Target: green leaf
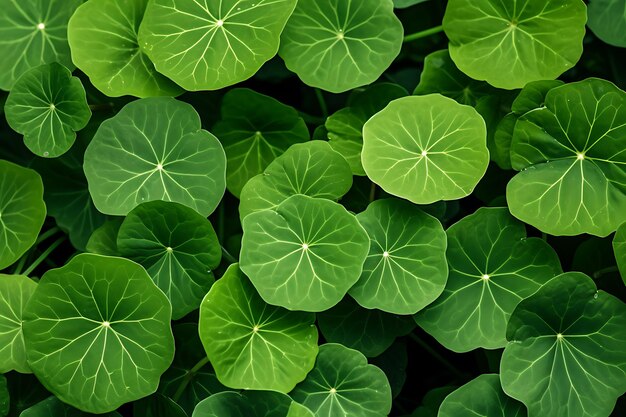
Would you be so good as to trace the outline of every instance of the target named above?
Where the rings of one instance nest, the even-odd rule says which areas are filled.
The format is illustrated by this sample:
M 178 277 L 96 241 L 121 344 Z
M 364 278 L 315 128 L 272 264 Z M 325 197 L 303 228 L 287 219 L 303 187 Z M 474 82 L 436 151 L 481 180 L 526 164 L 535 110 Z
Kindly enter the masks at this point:
M 612 244 L 620 274 L 625 284 L 626 284 L 626 223 L 623 223 L 617 230 L 614 236 Z
M 360 279 L 350 290 L 349 294 L 361 305 L 369 309 L 377 309 L 396 314 L 414 314 L 435 300 L 443 291 L 448 275 L 448 269 L 445 255 L 447 243 L 446 235 L 439 221 L 408 202 L 397 199 L 376 200 L 368 206 L 367 210 L 357 215 L 357 219 L 367 232 L 371 241 L 369 254 L 366 259 Z
M 216 90 L 246 80 L 256 73 L 264 63 L 276 55 L 279 46 L 280 34 L 293 11 L 297 0 L 259 0 L 253 3 L 239 0 L 200 0 L 196 1 L 174 0 L 151 0 L 148 5 L 139 32 L 139 43 L 142 49 L 150 58 L 158 71 L 189 91 L 206 90 Z
M 121 218 L 115 218 L 108 220 L 100 227 L 93 232 L 88 241 L 86 248 L 88 252 L 101 255 L 112 256 L 121 256 L 117 247 L 117 235 L 124 219 L 120 217 Z
M 484 80 L 496 87 L 506 89 L 520 88 L 532 81 L 554 79 L 576 64 L 581 57 L 583 48 L 582 41 L 585 33 L 586 13 L 585 4 L 580 0 L 565 0 L 554 2 L 547 2 L 543 0 L 516 0 L 505 2 L 498 0 L 452 0 L 448 2 L 443 22 L 444 30 L 450 42 L 449 49 L 452 60 L 461 71 L 476 80 Z
M 265 169 L 264 173 L 256 176 L 246 183 L 242 190 L 239 211 L 242 220 L 251 213 L 267 209 L 273 209 L 290 196 L 297 194 L 304 194 L 312 197 L 336 200 L 346 194 L 352 185 L 352 173 L 349 165 L 343 157 L 332 149 L 328 143 L 320 141 L 311 141 L 306 143 L 293 145 L 282 155 L 277 158 Z
M 388 415 L 391 409 L 391 390 L 384 372 L 374 365 L 368 365 L 366 357 L 359 352 L 337 344 L 324 344 L 320 349 L 315 366 L 304 381 L 295 388 L 291 395 L 294 400 L 306 406 L 318 417 L 350 416 L 369 417 L 383 417 Z
M 83 412 L 64 403 L 55 397 L 52 396 L 34 405 L 23 411 L 19 417 L 85 417 L 95 416 L 95 414 L 87 413 Z M 102 417 L 120 417 L 120 414 L 116 412 L 111 412 L 104 414 L 98 414 Z
M 453 386 L 445 386 L 432 389 L 425 394 L 422 401 L 422 405 L 417 408 L 409 417 L 437 417 L 438 411 L 441 404 L 447 396 L 457 388 Z
M 270 391 L 244 391 L 240 393 L 229 391 L 215 394 L 198 404 L 191 417 L 309 417 L 311 414 L 293 414 L 292 400 L 286 395 L 278 392 Z
M 306 407 L 298 403 L 294 402 L 292 402 L 286 417 L 315 417 L 315 416 L 312 411 L 311 411 Z
M 223 277 L 215 283 L 202 302 L 200 313 L 199 333 L 203 345 L 221 383 L 231 388 L 280 391 L 286 393 L 292 390 L 298 382 L 302 381 L 313 366 L 318 350 L 317 341 L 318 337 L 314 314 L 302 312 L 293 312 L 277 307 L 267 305 L 257 293 L 254 287 L 240 269 L 238 264 L 230 266 Z
M 417 323 L 447 348 L 457 352 L 465 352 L 481 347 L 489 349 L 504 347 L 506 343 L 506 328 L 510 315 L 521 300 L 529 296 L 554 276 L 562 272 L 558 256 L 550 246 L 539 238 L 527 238 L 525 226 L 511 216 L 506 208 L 483 208 L 453 225 L 447 230 L 448 242 L 447 256 L 450 272 L 444 293 L 438 299 L 415 316 Z
M 34 68 L 27 71 L 15 82 L 5 105 L 5 112 L 8 124 L 16 131 L 24 135 L 24 141 L 27 147 L 35 154 L 42 157 L 57 157 L 67 152 L 72 146 L 76 138 L 76 132 L 84 128 L 89 121 L 91 114 L 87 101 L 85 90 L 81 82 L 77 77 L 73 77 L 68 69 L 57 63 L 52 63 Z
M 21 0 L 3 0 L 2 5 L 2 14 L 0 14 L 0 55 L 2 59 L 0 66 L 0 90 L 10 90 L 17 79 L 24 73 L 32 68 L 48 63 L 57 62 L 73 70 L 69 46 L 67 42 L 67 25 L 71 16 L 83 0 L 35 0 L 25 2 Z
M 369 310 L 360 306 L 350 298 L 346 297 L 339 304 L 328 310 L 318 313 L 318 324 L 324 337 L 328 342 L 339 343 L 349 348 L 358 350 L 368 357 L 375 357 L 381 354 L 392 345 L 396 338 L 408 334 L 416 326 L 410 316 L 402 316 L 386 313 L 376 309 Z
M 626 3 L 622 0 L 590 0 L 587 11 L 588 19 L 588 25 L 595 35 L 603 41 L 611 45 L 619 47 L 626 47 Z
M 88 76 L 93 85 L 109 97 L 128 95 L 140 97 L 175 95 L 182 93 L 182 89 L 166 77 L 158 73 L 145 53 L 140 49 L 137 37 L 140 25 L 149 0 L 131 0 L 127 1 L 107 0 L 90 0 L 79 7 L 70 19 L 68 27 L 68 39 L 71 49 L 73 62 Z M 94 51 L 98 51 L 98 59 L 94 59 Z
M 262 173 L 275 158 L 283 153 L 293 144 L 308 141 L 310 137 L 306 124 L 299 116 L 296 110 L 283 104 L 271 97 L 260 94 L 248 89 L 233 89 L 225 94 L 222 102 L 221 111 L 222 119 L 213 127 L 212 132 L 218 137 L 224 147 L 227 158 L 227 186 L 230 192 L 238 197 L 244 185 L 254 176 Z
M 41 177 L 34 171 L 0 159 L 0 243 L 0 271 L 12 264 L 20 258 L 35 242 L 46 217 L 46 208 L 43 198 L 43 185 Z
M 96 206 L 102 213 L 114 215 L 125 215 L 141 203 L 155 200 L 174 201 L 193 208 L 205 217 L 211 214 L 223 196 L 225 189 L 226 156 L 218 140 L 210 133 L 202 129 L 199 116 L 191 105 L 166 97 L 142 99 L 129 103 L 114 117 L 102 123 L 86 150 L 84 168 L 89 184 L 89 189 Z
M 520 303 L 512 314 L 507 329 L 508 344 L 501 359 L 501 380 L 503 389 L 508 395 L 521 401 L 528 407 L 529 415 L 547 415 L 555 417 L 608 417 L 613 409 L 616 401 L 626 390 L 626 312 L 626 304 L 613 296 L 597 289 L 593 281 L 583 273 L 571 272 L 553 278 L 534 294 Z
M 241 267 L 266 302 L 292 310 L 323 311 L 338 303 L 359 278 L 369 247 L 369 238 L 354 216 L 342 206 L 329 200 L 312 198 L 304 195 L 294 195 L 281 203 L 273 210 L 265 210 L 253 213 L 244 218 L 241 257 Z
M 166 370 L 172 361 L 174 350 L 174 342 L 170 327 L 171 307 L 166 297 L 156 286 L 142 267 L 130 260 L 89 254 L 79 254 L 63 267 L 45 272 L 24 313 L 23 330 L 29 365 L 43 385 L 61 400 L 83 411 L 95 413 L 109 412 L 123 404 L 143 397 L 156 391 L 160 375 Z
M 407 8 L 416 4 L 419 4 L 424 2 L 428 0 L 393 0 L 394 4 L 394 7 L 399 9 L 403 8 Z
M 471 107 L 459 104 L 453 100 L 437 94 L 423 96 L 413 96 L 394 100 L 386 108 L 369 119 L 363 129 L 364 144 L 362 156 L 363 165 L 369 178 L 387 192 L 419 204 L 427 204 L 441 200 L 453 200 L 468 196 L 486 171 L 489 160 L 489 153 L 486 146 L 486 130 L 485 123 L 479 114 Z
M 390 384 L 393 399 L 397 398 L 400 394 L 404 386 L 407 377 L 408 355 L 406 343 L 400 340 L 396 340 L 392 345 L 381 354 L 371 359 L 372 364 L 379 367 L 386 375 Z
M 209 220 L 192 209 L 178 203 L 157 201 L 141 204 L 131 211 L 122 223 L 117 236 L 117 247 L 121 256 L 136 262 L 143 266 L 157 286 L 165 293 L 172 305 L 172 318 L 176 320 L 181 318 L 199 307 L 202 300 L 214 282 L 213 270 L 219 266 L 221 259 L 221 248 L 216 234 Z
M 24 374 L 16 372 L 6 373 L 9 395 L 11 398 L 8 417 L 19 417 L 20 413 L 26 409 L 42 401 L 51 395 L 41 384 L 33 374 Z
M 513 137 L 515 126 L 519 116 L 512 112 L 503 117 L 497 125 L 494 135 L 494 152 L 491 153 L 491 158 L 502 170 L 512 170 L 510 149 Z
M 513 102 L 511 108 L 514 113 L 520 116 L 530 111 L 544 106 L 548 92 L 554 88 L 564 85 L 563 81 L 557 80 L 544 80 L 542 81 L 536 81 L 528 83 L 520 92 Z
M 546 95 L 545 106 L 526 113 L 517 122 L 511 147 L 511 161 L 514 169 L 521 170 L 507 185 L 507 199 L 511 212 L 514 216 L 546 233 L 556 235 L 574 235 L 586 233 L 605 237 L 626 220 L 626 156 L 624 152 L 626 128 L 626 93 L 616 87 L 610 82 L 598 79 L 588 79 L 583 81 L 552 88 Z
M 29 373 L 31 372 L 27 362 L 23 336 L 22 331 L 22 318 L 23 310 L 35 289 L 37 285 L 34 281 L 25 276 L 19 275 L 8 275 L 0 274 L 0 374 L 15 370 L 21 373 Z
M 157 393 L 147 397 L 145 397 L 133 403 L 133 415 L 136 417 L 187 417 L 186 412 L 175 402 L 171 399 L 159 393 Z
M 402 24 L 393 12 L 393 4 L 391 0 L 364 0 L 357 2 L 339 2 L 332 0 L 318 0 L 316 1 L 299 1 L 281 36 L 281 41 L 279 53 L 285 62 L 287 68 L 296 73 L 305 84 L 335 93 L 343 92 L 376 81 L 398 55 L 402 46 L 403 34 Z
M 526 417 L 526 410 L 522 404 L 506 396 L 501 387 L 499 375 L 495 374 L 483 374 L 472 380 L 448 395 L 440 406 L 438 417 L 473 417 L 477 416 L 504 417 Z
M 4 375 L 0 375 L 0 416 L 3 417 L 7 416 L 9 411 L 10 401 L 9 393 L 7 385 L 7 381 Z

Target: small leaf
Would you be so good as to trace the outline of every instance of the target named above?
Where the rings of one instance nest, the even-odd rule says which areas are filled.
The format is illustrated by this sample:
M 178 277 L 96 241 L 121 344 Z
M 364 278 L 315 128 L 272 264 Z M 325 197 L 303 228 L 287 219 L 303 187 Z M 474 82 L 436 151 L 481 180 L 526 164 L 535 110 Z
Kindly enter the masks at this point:
M 120 217 L 108 220 L 100 227 L 93 232 L 86 246 L 88 252 L 101 255 L 112 256 L 121 256 L 121 255 L 117 247 L 117 235 L 124 219 Z

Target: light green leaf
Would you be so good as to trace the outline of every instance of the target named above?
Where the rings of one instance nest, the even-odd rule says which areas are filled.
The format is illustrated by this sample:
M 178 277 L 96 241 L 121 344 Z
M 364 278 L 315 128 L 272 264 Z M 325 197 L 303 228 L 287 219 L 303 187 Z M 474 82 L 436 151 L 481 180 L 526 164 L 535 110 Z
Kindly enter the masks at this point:
M 337 304 L 357 281 L 362 271 L 363 263 L 369 249 L 369 238 L 354 216 L 339 204 L 328 200 L 313 198 L 303 195 L 294 195 L 281 203 L 273 210 L 265 210 L 253 213 L 244 218 L 241 257 L 241 268 L 248 276 L 263 299 L 270 304 L 284 307 L 291 310 L 323 311 Z
M 142 49 L 150 58 L 159 72 L 165 75 L 187 90 L 216 90 L 246 80 L 256 73 L 264 63 L 276 55 L 279 46 L 280 34 L 293 11 L 297 0 L 258 0 L 254 2 L 247 0 L 151 0 L 148 5 L 139 32 L 139 43 Z
M 20 258 L 35 242 L 46 217 L 46 208 L 43 198 L 43 185 L 41 177 L 34 171 L 0 159 L 0 271 L 12 264 Z
M 20 417 L 85 417 L 95 416 L 95 414 L 87 413 L 81 411 L 64 403 L 57 398 L 52 396 L 34 405 L 23 411 L 20 415 Z M 98 415 L 102 417 L 120 417 L 120 414 L 116 412 L 103 413 Z
M 242 391 L 241 393 L 229 391 L 215 394 L 198 404 L 191 417 L 309 417 L 311 414 L 293 414 L 292 408 L 293 401 L 286 395 L 278 392 L 270 391 Z
M 170 326 L 171 307 L 166 297 L 156 286 L 142 267 L 130 260 L 89 254 L 79 254 L 61 268 L 50 270 L 43 275 L 24 312 L 23 330 L 29 365 L 42 384 L 61 400 L 83 411 L 95 413 L 109 412 L 123 404 L 143 397 L 156 391 L 160 375 L 169 367 L 174 355 L 174 342 Z
M 112 256 L 121 256 L 117 247 L 117 235 L 124 219 L 120 217 L 108 220 L 100 227 L 94 231 L 90 237 L 86 246 L 87 252 L 101 255 Z
M 619 47 L 626 47 L 626 1 L 622 0 L 590 0 L 587 11 L 588 19 L 588 25 L 595 35 L 603 41 L 611 45 Z
M 248 89 L 232 89 L 224 95 L 221 108 L 221 120 L 213 126 L 212 132 L 217 136 L 224 147 L 227 158 L 227 186 L 230 192 L 238 198 L 244 185 L 254 176 L 262 173 L 273 160 L 287 150 L 289 146 L 296 143 L 309 141 L 309 132 L 304 120 L 300 118 L 296 110 L 283 104 L 271 97 L 260 94 Z
M 320 349 L 314 369 L 310 372 L 305 380 L 295 388 L 291 395 L 294 400 L 304 405 L 312 411 L 316 417 L 354 416 L 365 417 L 382 417 L 387 416 L 391 409 L 391 390 L 384 372 L 374 365 L 369 365 L 366 358 L 361 353 L 338 344 L 324 344 Z
M 524 224 L 513 218 L 506 208 L 481 208 L 473 214 L 462 219 L 447 230 L 448 242 L 447 256 L 450 272 L 444 293 L 438 299 L 415 316 L 418 324 L 447 348 L 457 352 L 465 352 L 481 347 L 489 349 L 504 347 L 506 343 L 506 326 L 511 314 L 518 303 L 535 292 L 543 284 L 562 271 L 558 256 L 550 246 L 539 238 L 527 238 Z
M 141 203 L 155 200 L 174 201 L 192 208 L 207 217 L 217 206 L 225 191 L 226 156 L 218 140 L 210 133 L 202 129 L 199 116 L 191 105 L 166 97 L 140 99 L 127 104 L 116 116 L 102 123 L 86 150 L 84 168 L 89 184 L 89 190 L 96 206 L 102 213 L 114 215 L 125 215 Z
M 292 402 L 289 408 L 289 410 L 286 417 L 315 417 L 315 416 L 312 411 L 311 411 L 306 407 L 298 403 L 294 402 Z
M 479 114 L 471 107 L 459 104 L 452 99 L 436 94 L 431 95 L 406 97 L 392 101 L 386 108 L 369 119 L 363 129 L 364 144 L 362 158 L 364 168 L 369 178 L 387 192 L 419 204 L 427 204 L 442 200 L 455 200 L 469 195 L 486 171 L 489 160 L 489 153 L 486 146 L 486 130 L 485 123 Z
M 512 0 L 505 2 L 498 0 L 449 0 L 442 25 L 449 40 L 449 49 L 452 60 L 461 71 L 476 80 L 484 80 L 496 87 L 506 89 L 520 88 L 532 81 L 554 79 L 576 64 L 581 57 L 583 48 L 582 41 L 585 33 L 586 13 L 585 4 L 580 0 L 547 1 L 543 0 Z
M 71 48 L 73 63 L 87 75 L 94 86 L 108 96 L 115 97 L 130 95 L 142 97 L 182 94 L 182 89 L 173 82 L 156 71 L 153 64 L 139 46 L 137 36 L 149 0 L 90 0 L 79 7 L 70 19 L 68 29 L 68 40 Z M 98 59 L 94 59 L 94 51 L 98 51 Z
M 399 9 L 403 8 L 407 8 L 416 4 L 419 4 L 424 2 L 428 0 L 393 0 L 394 4 L 394 7 Z
M 304 379 L 306 375 L 312 368 L 318 351 L 317 342 L 318 336 L 314 314 L 302 312 L 291 312 L 279 307 L 268 306 L 257 293 L 254 287 L 240 269 L 238 264 L 230 266 L 223 277 L 215 283 L 202 302 L 200 313 L 199 333 L 203 345 L 221 383 L 231 388 L 280 391 L 286 393 L 292 390 L 296 384 Z
M 614 236 L 612 244 L 615 256 L 621 277 L 626 285 L 626 223 L 623 223 L 617 230 Z
M 19 275 L 8 275 L 0 274 L 0 374 L 15 370 L 21 373 L 29 373 L 31 372 L 27 362 L 23 336 L 22 331 L 22 317 L 23 311 L 26 305 L 37 285 L 34 281 L 25 276 Z
M 523 402 L 528 408 L 529 416 L 574 417 L 609 417 L 617 400 L 626 390 L 626 304 L 613 296 L 597 289 L 593 281 L 583 273 L 571 272 L 553 278 L 534 294 L 520 303 L 512 314 L 507 329 L 508 344 L 502 357 L 500 369 L 502 387 L 506 394 Z
M 393 4 L 391 0 L 368 0 L 352 1 L 318 0 L 316 1 L 299 1 L 281 36 L 279 53 L 285 62 L 287 68 L 296 73 L 305 84 L 335 93 L 342 92 L 375 82 L 391 64 L 400 52 L 403 38 L 403 26 L 393 12 Z

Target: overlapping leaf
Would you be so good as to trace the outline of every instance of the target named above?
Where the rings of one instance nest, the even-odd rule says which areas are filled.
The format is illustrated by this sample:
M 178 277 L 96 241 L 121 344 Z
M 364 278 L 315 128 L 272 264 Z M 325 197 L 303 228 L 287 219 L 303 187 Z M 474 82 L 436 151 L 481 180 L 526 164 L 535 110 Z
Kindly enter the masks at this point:
M 291 399 L 286 395 L 278 392 L 268 391 L 244 391 L 240 393 L 230 391 L 221 393 L 215 394 L 201 402 L 193 412 L 192 417 L 313 417 L 310 411 L 303 406 L 295 405 Z
M 626 2 L 623 0 L 590 0 L 587 11 L 588 17 L 588 25 L 595 35 L 608 44 L 620 47 L 626 47 Z
M 52 396 L 34 405 L 23 411 L 20 415 L 20 417 L 85 417 L 95 416 L 94 414 L 86 413 L 81 411 L 62 402 L 54 396 Z M 115 411 L 99 415 L 103 417 L 120 417 L 120 414 Z
M 617 230 L 615 235 L 613 239 L 613 248 L 615 256 L 621 277 L 626 285 L 626 223 L 623 223 Z

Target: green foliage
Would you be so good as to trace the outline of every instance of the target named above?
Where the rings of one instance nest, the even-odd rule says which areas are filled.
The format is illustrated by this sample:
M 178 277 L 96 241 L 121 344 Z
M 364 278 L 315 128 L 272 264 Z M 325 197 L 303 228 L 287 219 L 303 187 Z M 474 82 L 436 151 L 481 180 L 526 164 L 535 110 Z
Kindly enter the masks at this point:
M 49 416 L 62 417 L 85 417 L 94 416 L 94 414 L 86 413 L 81 411 L 66 404 L 65 404 L 55 397 L 50 397 L 34 405 L 23 411 L 20 415 L 20 417 L 45 417 Z M 109 412 L 111 413 L 99 414 L 104 417 L 121 417 L 117 412 Z
M 620 47 L 626 47 L 626 3 L 622 0 L 590 0 L 588 8 L 588 26 L 594 33 L 598 37 L 608 44 Z
M 192 417 L 310 417 L 311 413 L 305 407 L 297 405 L 294 408 L 294 403 L 287 395 L 271 391 L 244 391 L 240 393 L 230 391 L 213 395 L 200 403 L 193 412 Z

